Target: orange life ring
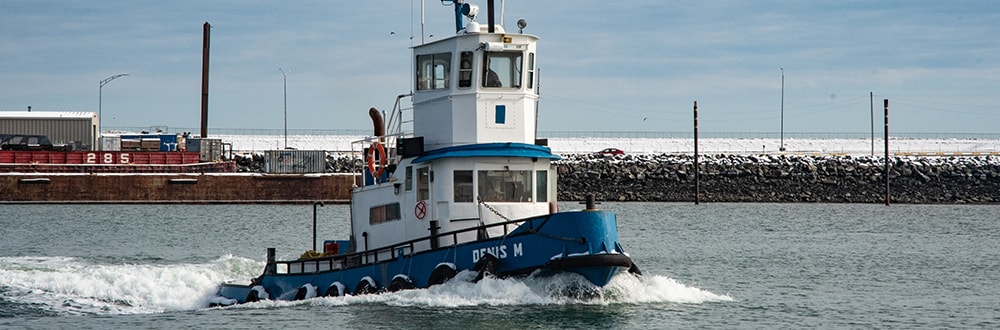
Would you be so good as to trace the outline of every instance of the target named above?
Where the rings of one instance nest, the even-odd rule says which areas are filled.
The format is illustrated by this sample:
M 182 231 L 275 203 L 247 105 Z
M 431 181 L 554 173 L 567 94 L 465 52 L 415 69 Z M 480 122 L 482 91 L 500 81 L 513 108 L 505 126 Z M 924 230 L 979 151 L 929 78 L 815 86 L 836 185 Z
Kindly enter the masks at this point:
M 380 178 L 385 170 L 386 165 L 387 161 L 386 153 L 383 145 L 377 141 L 372 143 L 371 147 L 369 149 L 367 160 L 369 170 L 376 179 Z M 378 165 L 376 168 L 376 155 L 378 158 Z

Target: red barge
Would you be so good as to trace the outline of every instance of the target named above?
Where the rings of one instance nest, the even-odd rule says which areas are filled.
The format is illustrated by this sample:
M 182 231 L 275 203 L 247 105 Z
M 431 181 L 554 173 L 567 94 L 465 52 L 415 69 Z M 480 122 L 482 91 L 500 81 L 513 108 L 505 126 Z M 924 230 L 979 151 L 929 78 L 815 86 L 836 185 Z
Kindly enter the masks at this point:
M 236 172 L 236 164 L 231 161 L 215 161 L 203 162 L 200 152 L 165 152 L 151 151 L 147 152 L 117 151 L 18 151 L 2 150 L 0 154 L 0 172 L 7 173 L 232 173 Z

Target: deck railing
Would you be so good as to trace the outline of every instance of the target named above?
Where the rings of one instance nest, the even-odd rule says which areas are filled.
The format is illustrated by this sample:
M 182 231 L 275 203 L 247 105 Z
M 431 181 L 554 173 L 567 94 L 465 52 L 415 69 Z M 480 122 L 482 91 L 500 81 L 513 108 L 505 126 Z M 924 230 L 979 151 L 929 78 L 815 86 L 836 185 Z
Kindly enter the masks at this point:
M 268 274 L 294 275 L 299 274 L 310 274 L 349 268 L 392 260 L 416 252 L 415 246 L 425 242 L 430 246 L 435 246 L 430 242 L 437 240 L 440 247 L 456 246 L 465 242 L 458 239 L 459 234 L 476 232 L 478 240 L 489 239 L 489 237 L 482 237 L 482 233 L 486 233 L 488 228 L 503 227 L 503 237 L 511 234 L 511 227 L 516 228 L 524 223 L 528 224 L 530 230 L 536 230 L 541 227 L 550 215 L 544 215 L 533 218 L 514 220 L 477 226 L 428 236 L 411 240 L 388 246 L 370 250 L 338 255 L 290 261 L 274 261 L 273 265 L 266 267 Z M 447 245 L 440 244 L 440 238 L 451 236 L 451 243 Z M 536 229 L 534 222 L 539 220 L 544 220 Z M 273 256 L 269 256 L 267 260 L 273 260 Z

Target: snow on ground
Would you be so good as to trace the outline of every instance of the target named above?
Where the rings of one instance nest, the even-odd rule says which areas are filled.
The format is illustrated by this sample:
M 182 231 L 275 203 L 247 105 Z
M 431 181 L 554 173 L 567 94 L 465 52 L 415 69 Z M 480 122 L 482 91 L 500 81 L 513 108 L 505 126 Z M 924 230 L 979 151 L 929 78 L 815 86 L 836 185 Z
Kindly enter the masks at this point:
M 606 148 L 619 148 L 630 154 L 693 153 L 694 145 L 692 139 L 672 138 L 549 138 L 548 143 L 553 152 L 559 154 L 587 153 L 596 152 Z M 889 151 L 895 155 L 964 155 L 987 154 L 1000 155 L 1000 139 L 924 139 L 890 138 Z M 785 153 L 794 154 L 871 155 L 873 147 L 871 139 L 784 139 Z M 753 138 L 742 139 L 734 138 L 701 138 L 698 143 L 699 154 L 743 154 L 780 153 L 779 149 L 781 142 L 777 139 Z M 365 136 L 337 135 L 289 135 L 288 146 L 299 150 L 360 151 L 360 146 L 356 145 L 352 148 L 351 142 L 363 140 Z M 283 149 L 285 145 L 285 137 L 281 135 L 214 135 L 210 138 L 219 138 L 228 143 L 232 143 L 234 152 L 261 152 L 267 150 Z M 884 143 L 882 139 L 875 139 L 874 152 L 876 156 L 884 154 Z

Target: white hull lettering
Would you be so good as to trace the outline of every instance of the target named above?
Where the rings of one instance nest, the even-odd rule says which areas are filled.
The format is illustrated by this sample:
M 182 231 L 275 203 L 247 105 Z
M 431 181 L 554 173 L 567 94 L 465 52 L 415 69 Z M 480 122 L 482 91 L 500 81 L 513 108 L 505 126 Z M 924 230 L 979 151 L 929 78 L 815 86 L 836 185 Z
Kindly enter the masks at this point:
M 500 245 L 498 246 L 481 248 L 476 250 L 472 250 L 472 263 L 478 262 L 481 257 L 485 255 L 490 254 L 500 259 L 505 259 L 509 256 L 508 251 L 508 245 Z M 518 257 L 524 255 L 522 243 L 514 243 L 513 246 L 512 257 Z

